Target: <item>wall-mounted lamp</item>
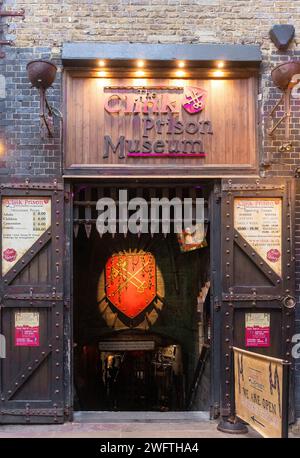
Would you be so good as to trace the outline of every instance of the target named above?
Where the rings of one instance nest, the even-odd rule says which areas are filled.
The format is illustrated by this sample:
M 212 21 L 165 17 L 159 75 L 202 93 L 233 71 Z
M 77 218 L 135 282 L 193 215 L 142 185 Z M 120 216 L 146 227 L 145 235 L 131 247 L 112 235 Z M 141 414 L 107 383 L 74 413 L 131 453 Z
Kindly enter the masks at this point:
M 48 132 L 48 136 L 51 137 L 53 136 L 53 115 L 54 113 L 47 100 L 46 95 L 46 90 L 52 85 L 54 81 L 56 76 L 57 68 L 53 63 L 45 60 L 35 60 L 28 63 L 26 68 L 29 80 L 31 82 L 32 86 L 38 89 L 40 93 L 40 113 L 41 127 L 46 127 Z
M 269 32 L 269 35 L 272 41 L 277 48 L 278 50 L 283 51 L 287 50 L 289 45 L 293 39 L 295 34 L 295 29 L 293 25 L 287 24 L 277 24 L 272 27 Z
M 300 67 L 300 61 L 289 61 L 281 64 L 274 68 L 271 73 L 272 79 L 275 84 L 282 92 L 281 98 L 279 100 L 270 111 L 269 116 L 271 126 L 267 131 L 268 135 L 272 136 L 276 129 L 280 126 L 283 121 L 285 122 L 285 141 L 286 143 L 281 146 L 281 151 L 289 151 L 292 145 L 289 140 L 290 134 L 291 99 L 293 88 L 299 83 Z M 284 112 L 282 116 L 278 118 L 275 117 L 276 111 L 282 103 Z

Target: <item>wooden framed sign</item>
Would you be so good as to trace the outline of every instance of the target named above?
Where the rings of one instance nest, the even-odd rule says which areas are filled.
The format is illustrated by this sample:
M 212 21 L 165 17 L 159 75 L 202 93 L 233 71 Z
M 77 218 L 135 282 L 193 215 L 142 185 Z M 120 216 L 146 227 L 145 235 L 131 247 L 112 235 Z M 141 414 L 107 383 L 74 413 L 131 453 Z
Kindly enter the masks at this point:
M 282 199 L 278 197 L 272 198 L 267 197 L 261 198 L 251 197 L 239 197 L 234 199 L 234 227 L 245 240 L 256 252 L 271 269 L 280 277 L 282 272 Z
M 65 170 L 68 175 L 84 169 L 90 171 L 102 169 L 107 173 L 128 170 L 161 173 L 165 170 L 190 175 L 199 171 L 228 170 L 232 176 L 235 170 L 254 171 L 257 165 L 256 148 L 256 81 L 254 77 L 218 79 L 124 78 L 98 78 L 85 73 L 67 71 L 65 77 Z
M 250 352 L 233 346 L 234 358 L 235 409 L 236 416 L 245 421 L 265 438 L 272 438 L 287 437 L 288 433 L 288 397 L 289 388 L 288 377 L 289 363 L 283 360 Z
M 47 197 L 4 197 L 2 200 L 2 275 L 4 275 L 12 268 L 51 225 L 51 198 Z

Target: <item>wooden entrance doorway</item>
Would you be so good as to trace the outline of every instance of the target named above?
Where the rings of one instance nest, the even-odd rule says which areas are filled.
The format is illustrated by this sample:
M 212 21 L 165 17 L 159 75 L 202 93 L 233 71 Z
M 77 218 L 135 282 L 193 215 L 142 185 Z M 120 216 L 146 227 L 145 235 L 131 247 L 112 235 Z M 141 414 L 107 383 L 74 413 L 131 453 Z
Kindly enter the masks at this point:
M 148 202 L 152 198 L 203 198 L 205 205 L 205 233 L 203 245 L 184 253 L 176 234 L 120 234 L 99 236 L 95 226 L 97 216 L 96 203 L 101 196 L 116 198 L 120 188 L 112 185 L 80 184 L 74 186 L 73 216 L 74 234 L 73 246 L 74 250 L 74 366 L 77 409 L 86 410 L 118 409 L 123 410 L 185 410 L 193 384 L 202 346 L 209 343 L 211 332 L 210 301 L 210 247 L 209 202 L 212 186 L 209 182 L 205 183 L 174 185 L 154 182 L 128 188 L 130 198 L 140 196 Z M 133 316 L 126 314 L 123 309 L 124 304 L 110 298 L 107 283 L 108 263 L 111 269 L 120 270 L 120 264 L 127 256 L 128 270 L 136 261 L 138 271 L 151 260 L 155 264 L 153 278 L 141 277 L 127 273 L 126 287 L 133 277 L 134 286 L 141 281 L 152 282 L 153 297 L 146 306 Z M 198 399 L 197 410 L 209 410 L 210 394 L 210 371 L 207 363 L 204 395 Z M 112 337 L 112 333 L 129 333 L 130 337 L 125 348 L 117 347 L 118 335 Z M 152 348 L 143 346 L 151 334 L 161 337 L 152 340 Z M 89 385 L 92 378 L 96 385 L 93 389 L 96 394 L 91 396 L 93 390 L 83 385 Z M 114 384 L 109 383 L 110 372 L 116 375 Z M 101 346 L 108 337 L 113 340 L 111 345 Z M 119 257 L 115 264 L 111 261 L 112 257 Z M 89 399 L 85 398 L 84 392 L 89 393 Z

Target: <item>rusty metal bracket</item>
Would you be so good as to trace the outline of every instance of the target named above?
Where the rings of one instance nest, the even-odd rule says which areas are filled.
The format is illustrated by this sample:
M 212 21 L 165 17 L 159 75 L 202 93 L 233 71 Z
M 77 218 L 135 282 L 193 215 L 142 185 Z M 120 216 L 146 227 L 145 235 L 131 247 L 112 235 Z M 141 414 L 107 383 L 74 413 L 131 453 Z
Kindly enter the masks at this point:
M 31 183 L 30 180 L 29 181 L 17 183 L 1 183 L 0 188 L 1 189 L 13 189 L 38 190 L 43 191 L 43 190 L 47 191 L 54 190 L 63 190 L 64 188 L 64 184 L 59 182 L 59 183 L 55 181 L 52 183 L 41 182 L 39 183 Z
M 1 10 L 0 11 L 0 17 L 12 17 L 19 16 L 25 18 L 25 11 L 23 8 L 17 11 L 13 11 L 5 10 L 7 11 Z
M 250 294 L 230 294 L 223 293 L 222 296 L 222 301 L 228 302 L 233 301 L 253 301 L 254 297 L 254 295 Z M 281 301 L 282 297 L 279 295 L 270 295 L 256 294 L 255 296 L 255 300 L 258 301 L 263 301 L 267 302 L 272 301 Z
M 1 10 L 0 11 L 0 17 L 22 17 L 24 20 L 25 16 L 25 11 L 23 8 L 17 11 Z M 0 40 L 0 46 L 7 45 L 11 46 L 14 44 L 12 40 Z M 1 51 L 0 52 L 0 58 L 4 58 L 5 56 L 5 52 Z
M 12 300 L 17 300 L 17 299 L 22 300 L 35 301 L 33 300 L 54 301 L 62 301 L 63 299 L 63 294 L 61 293 L 56 293 L 56 295 L 52 295 L 54 294 L 49 292 L 49 293 L 23 294 L 14 293 L 8 294 L 4 294 L 3 299 Z
M 237 191 L 241 192 L 246 191 L 253 191 L 251 190 L 260 191 L 269 190 L 276 191 L 274 190 L 284 191 L 285 187 L 284 185 L 278 184 L 267 184 L 262 181 L 262 183 L 258 178 L 255 182 L 255 184 L 249 183 L 239 184 L 241 183 L 232 183 L 231 179 L 227 181 L 229 182 L 223 182 L 222 185 L 222 190 L 223 192 L 232 191 Z
M 0 45 L 9 45 L 11 46 L 15 43 L 11 40 L 0 40 Z
M 55 417 L 59 416 L 63 417 L 65 411 L 61 408 L 38 409 L 25 408 L 27 409 L 0 409 L 0 415 L 19 416 L 47 416 L 45 417 L 51 416 Z
M 292 90 L 296 83 L 291 81 L 284 91 L 280 99 L 271 110 L 268 115 L 271 123 L 271 127 L 267 131 L 268 136 L 272 136 L 276 129 L 280 126 L 283 121 L 285 122 L 285 143 L 280 146 L 279 151 L 282 152 L 286 151 L 290 151 L 292 147 L 292 144 L 290 140 L 290 128 L 291 106 L 291 96 Z M 277 120 L 275 120 L 275 114 L 276 110 L 283 102 L 283 109 L 284 111 L 282 116 Z

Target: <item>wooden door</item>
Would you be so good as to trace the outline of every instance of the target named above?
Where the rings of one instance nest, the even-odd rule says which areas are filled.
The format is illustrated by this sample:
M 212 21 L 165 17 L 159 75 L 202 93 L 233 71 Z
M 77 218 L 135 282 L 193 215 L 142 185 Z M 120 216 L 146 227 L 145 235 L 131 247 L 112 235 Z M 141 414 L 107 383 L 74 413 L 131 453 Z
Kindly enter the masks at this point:
M 222 272 L 221 341 L 222 348 L 221 357 L 221 414 L 226 417 L 232 410 L 233 391 L 232 376 L 232 358 L 231 347 L 234 346 L 270 356 L 291 360 L 291 342 L 295 310 L 294 246 L 293 215 L 294 180 L 270 179 L 237 179 L 235 180 L 222 180 L 222 198 L 221 234 Z
M 6 340 L 6 358 L 0 360 L 0 400 L 0 423 L 62 423 L 64 418 L 63 348 L 64 325 L 63 318 L 64 312 L 63 291 L 64 234 L 63 212 L 64 204 L 62 186 L 55 183 L 7 183 L 1 185 L 1 261 L 1 316 L 0 329 Z

